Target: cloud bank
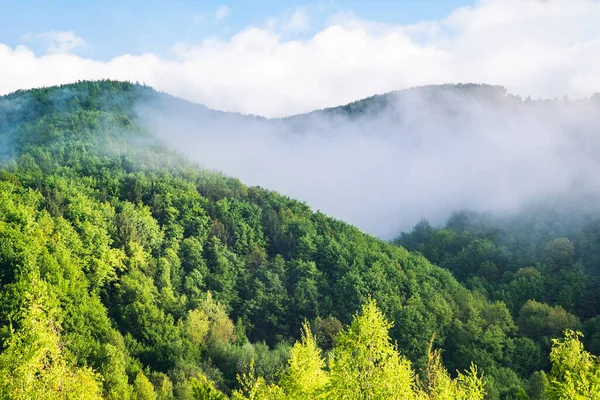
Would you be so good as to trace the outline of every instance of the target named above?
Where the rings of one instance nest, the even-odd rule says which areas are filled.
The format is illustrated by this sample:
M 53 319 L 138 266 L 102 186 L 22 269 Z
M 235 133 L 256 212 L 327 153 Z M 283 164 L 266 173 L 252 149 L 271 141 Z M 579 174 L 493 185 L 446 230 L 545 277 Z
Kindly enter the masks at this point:
M 180 101 L 168 100 L 158 106 L 140 109 L 141 120 L 158 136 L 204 167 L 216 169 L 239 178 L 246 184 L 262 186 L 305 201 L 313 208 L 353 224 L 369 233 L 388 239 L 411 227 L 423 217 L 436 224 L 444 222 L 451 212 L 464 208 L 483 212 L 512 213 L 531 203 L 568 194 L 571 205 L 585 196 L 600 197 L 600 97 L 584 101 L 526 101 L 507 94 L 499 87 L 467 85 L 421 88 L 393 93 L 376 99 L 373 107 L 354 115 L 320 112 L 283 119 L 266 119 L 212 112 L 198 106 L 187 106 Z
M 228 39 L 208 38 L 199 43 L 175 43 L 170 58 L 150 53 L 136 55 L 124 54 L 105 62 L 78 56 L 73 52 L 81 43 L 75 34 L 55 33 L 59 41 L 50 54 L 38 56 L 24 45 L 12 47 L 0 43 L 0 60 L 1 66 L 0 93 L 4 94 L 15 90 L 87 79 L 109 78 L 144 82 L 158 89 L 217 109 L 275 117 L 341 104 L 374 94 L 420 85 L 453 82 L 481 82 L 504 85 L 512 93 L 537 97 L 587 96 L 600 89 L 600 6 L 600 2 L 593 0 L 481 0 L 475 6 L 457 9 L 444 19 L 400 26 L 385 25 L 346 15 L 333 16 L 325 27 L 308 37 L 297 39 L 288 30 L 303 30 L 310 26 L 310 17 L 303 10 L 293 14 L 289 21 L 257 27 L 249 26 Z M 218 15 L 227 16 L 223 8 Z

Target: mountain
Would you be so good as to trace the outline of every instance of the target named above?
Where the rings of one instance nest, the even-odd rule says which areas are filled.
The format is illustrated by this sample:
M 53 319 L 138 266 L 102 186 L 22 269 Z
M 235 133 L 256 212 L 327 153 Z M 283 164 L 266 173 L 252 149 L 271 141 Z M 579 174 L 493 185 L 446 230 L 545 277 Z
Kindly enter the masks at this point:
M 178 154 L 153 132 L 151 115 L 169 115 L 161 120 L 176 123 L 180 113 L 184 126 L 199 123 L 219 136 L 219 126 L 241 121 L 259 129 L 271 123 L 275 130 L 285 121 L 218 112 L 158 93 L 147 87 L 126 82 L 96 81 L 17 92 L 0 98 L 0 141 L 3 145 L 0 183 L 0 398 L 203 398 L 254 398 L 299 398 L 365 396 L 372 398 L 442 398 L 441 389 L 452 398 L 483 398 L 482 384 L 489 399 L 542 398 L 545 385 L 558 390 L 562 368 L 588 368 L 579 374 L 583 382 L 594 382 L 598 370 L 592 355 L 578 350 L 576 333 L 555 344 L 555 369 L 547 380 L 549 349 L 520 332 L 505 302 L 488 300 L 482 292 L 469 290 L 446 270 L 430 263 L 423 255 L 375 238 L 346 223 L 311 210 L 305 203 L 200 167 Z M 560 353 L 590 358 L 589 364 L 563 365 Z M 564 312 L 565 329 L 577 329 L 577 318 Z M 456 371 L 472 371 L 453 380 Z M 320 352 L 331 355 L 326 366 Z M 366 107 L 349 106 L 343 112 Z M 422 377 L 416 382 L 412 370 Z
M 468 98 L 475 99 L 482 102 L 494 102 L 498 103 L 504 101 L 507 97 L 507 92 L 504 87 L 495 85 L 477 84 L 468 83 L 470 84 L 451 84 L 423 86 L 371 96 L 345 105 L 317 110 L 307 114 L 359 116 L 363 114 L 375 115 L 379 114 L 396 105 L 418 96 L 423 102 L 427 102 L 434 110 L 450 107 L 457 104 L 457 100 L 461 98 Z M 298 118 L 304 115 L 293 116 L 289 118 Z

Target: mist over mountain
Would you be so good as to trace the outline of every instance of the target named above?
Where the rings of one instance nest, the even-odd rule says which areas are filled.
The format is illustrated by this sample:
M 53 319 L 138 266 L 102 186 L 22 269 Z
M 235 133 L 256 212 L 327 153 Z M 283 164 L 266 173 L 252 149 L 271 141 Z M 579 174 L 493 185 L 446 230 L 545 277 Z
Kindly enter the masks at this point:
M 281 119 L 271 119 L 214 111 L 126 81 L 86 81 L 73 84 L 18 92 L 0 98 L 0 322 L 0 398 L 155 399 L 310 399 L 317 398 L 446 399 L 490 400 L 559 398 L 572 387 L 585 398 L 594 398 L 600 383 L 600 216 L 597 206 L 597 98 L 577 101 L 527 101 L 508 95 L 502 88 L 482 85 L 453 85 L 419 88 L 377 96 L 344 106 Z M 379 240 L 338 218 L 394 236 L 404 225 L 432 215 L 445 225 L 423 220 L 390 242 Z M 279 186 L 304 193 L 297 200 L 269 189 Z M 244 176 L 267 188 L 246 185 L 232 174 Z M 313 209 L 327 206 L 335 218 Z
M 214 111 L 164 95 L 139 106 L 140 120 L 150 131 L 203 167 L 219 170 L 253 185 L 265 187 L 305 201 L 312 207 L 351 223 L 372 234 L 388 239 L 424 218 L 440 224 L 456 209 L 513 213 L 528 204 L 546 201 L 548 197 L 569 197 L 568 202 L 589 195 L 596 196 L 600 188 L 600 96 L 589 99 L 533 100 L 510 95 L 500 86 L 461 84 L 423 87 L 374 96 L 343 106 L 280 119 L 268 119 Z

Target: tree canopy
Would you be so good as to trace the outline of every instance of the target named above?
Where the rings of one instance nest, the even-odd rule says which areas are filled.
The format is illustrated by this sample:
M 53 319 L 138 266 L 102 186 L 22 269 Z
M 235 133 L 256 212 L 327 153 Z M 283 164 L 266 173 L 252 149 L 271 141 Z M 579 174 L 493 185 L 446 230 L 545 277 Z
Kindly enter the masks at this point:
M 125 82 L 97 81 L 19 92 L 0 98 L 0 172 L 0 399 L 51 398 L 166 399 L 350 398 L 479 399 L 542 398 L 569 390 L 590 393 L 597 377 L 596 359 L 580 347 L 579 338 L 568 332 L 563 342 L 554 342 L 565 330 L 584 329 L 587 348 L 597 351 L 600 325 L 596 317 L 594 224 L 586 225 L 579 236 L 564 235 L 536 241 L 534 251 L 509 235 L 503 243 L 494 235 L 466 229 L 457 217 L 443 230 L 422 224 L 398 241 L 404 248 L 372 237 L 347 224 L 310 209 L 306 204 L 259 187 L 248 187 L 234 178 L 202 169 L 178 155 L 144 129 L 136 107 L 161 95 L 146 87 Z M 562 354 L 572 354 L 588 363 L 578 382 L 570 383 L 571 369 Z

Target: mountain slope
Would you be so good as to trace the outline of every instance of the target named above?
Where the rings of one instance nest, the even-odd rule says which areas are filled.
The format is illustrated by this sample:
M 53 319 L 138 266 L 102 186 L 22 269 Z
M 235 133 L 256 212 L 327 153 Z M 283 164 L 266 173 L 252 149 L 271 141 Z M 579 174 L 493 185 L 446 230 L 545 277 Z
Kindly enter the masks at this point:
M 270 382 L 286 367 L 290 341 L 298 338 L 303 320 L 311 321 L 323 348 L 329 351 L 341 324 L 348 324 L 359 307 L 371 296 L 393 324 L 390 333 L 400 351 L 418 367 L 426 365 L 427 349 L 433 334 L 449 370 L 467 369 L 472 361 L 485 372 L 490 399 L 517 390 L 533 371 L 520 369 L 520 376 L 513 371 L 523 361 L 518 349 L 531 343 L 519 336 L 509 311 L 502 302 L 491 302 L 461 286 L 449 272 L 431 264 L 424 257 L 374 238 L 345 223 L 311 210 L 306 204 L 258 187 L 247 187 L 238 180 L 201 169 L 174 153 L 148 132 L 138 110 L 161 95 L 146 87 L 121 82 L 99 81 L 20 92 L 0 98 L 0 140 L 5 144 L 0 179 L 0 321 L 4 341 L 27 327 L 29 309 L 41 298 L 52 328 L 41 337 L 60 331 L 66 345 L 67 359 L 77 366 L 90 366 L 102 376 L 104 396 L 125 399 L 135 389 L 139 393 L 150 384 L 181 399 L 190 394 L 190 379 L 201 372 L 227 391 L 236 386 L 235 377 L 255 359 L 255 369 Z M 236 115 L 231 118 L 255 118 Z
M 306 114 L 289 117 L 289 119 L 300 118 L 307 115 L 349 116 L 357 117 L 366 114 L 375 116 L 400 103 L 406 102 L 417 95 L 420 101 L 427 104 L 435 110 L 451 107 L 460 99 L 476 99 L 483 102 L 501 102 L 508 96 L 505 88 L 496 85 L 476 84 L 447 84 L 445 85 L 436 85 L 424 86 L 381 94 L 375 95 L 340 106 L 313 111 Z

